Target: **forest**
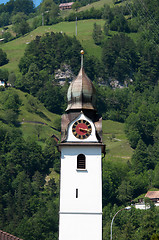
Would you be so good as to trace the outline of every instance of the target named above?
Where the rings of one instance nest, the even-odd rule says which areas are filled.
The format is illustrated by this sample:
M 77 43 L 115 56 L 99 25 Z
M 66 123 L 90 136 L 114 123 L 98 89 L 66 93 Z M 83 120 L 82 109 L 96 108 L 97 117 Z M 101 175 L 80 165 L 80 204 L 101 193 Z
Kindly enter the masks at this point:
M 131 159 L 124 161 L 112 161 L 103 155 L 103 240 L 110 240 L 110 224 L 113 216 L 120 209 L 126 206 L 131 206 L 131 210 L 121 212 L 116 218 L 113 228 L 113 239 L 124 240 L 159 240 L 159 210 L 149 200 L 145 199 L 146 204 L 150 204 L 150 209 L 143 211 L 135 209 L 133 204 L 149 190 L 159 190 L 159 87 L 158 83 L 159 77 L 159 45 L 158 38 L 159 32 L 158 23 L 159 4 L 157 0 L 127 1 L 122 6 L 119 1 L 114 1 L 112 8 L 107 3 L 100 9 L 91 8 L 90 10 L 72 12 L 63 19 L 58 13 L 57 1 L 44 0 L 38 9 L 35 9 L 32 0 L 20 0 L 25 3 L 21 5 L 19 0 L 11 0 L 5 5 L 0 3 L 0 26 L 6 26 L 10 23 L 14 24 L 14 29 L 16 36 L 8 36 L 8 41 L 25 34 L 41 24 L 38 20 L 33 22 L 34 27 L 30 27 L 27 21 L 30 17 L 47 10 L 52 11 L 45 20 L 46 25 L 54 24 L 60 21 L 74 21 L 76 14 L 79 19 L 101 18 L 105 20 L 104 28 L 95 22 L 93 29 L 92 36 L 94 43 L 101 48 L 101 58 L 97 58 L 88 54 L 85 48 L 84 67 L 87 74 L 94 84 L 97 96 L 97 109 L 103 119 L 124 123 L 126 136 L 133 151 Z M 59 177 L 60 169 L 60 154 L 57 149 L 57 142 L 52 138 L 48 138 L 43 147 L 33 138 L 24 139 L 23 135 L 19 127 L 18 119 L 22 103 L 17 93 L 13 91 L 11 87 L 6 88 L 0 87 L 0 197 L 0 229 L 26 240 L 58 240 L 59 183 L 54 176 L 48 182 L 45 177 L 50 175 L 50 169 L 54 169 L 55 175 Z M 13 87 L 33 97 L 43 104 L 49 111 L 60 115 L 64 113 L 67 105 L 66 95 L 69 84 L 69 79 L 66 80 L 64 86 L 59 85 L 54 72 L 67 64 L 75 76 L 80 68 L 80 51 L 83 47 L 81 42 L 75 37 L 70 37 L 63 33 L 56 33 L 52 32 L 36 38 L 27 45 L 25 52 L 19 63 L 19 74 L 0 68 L 0 78 Z M 0 66 L 7 64 L 9 60 L 5 52 L 0 49 Z M 19 25 L 20 19 L 24 19 L 23 28 Z M 81 6 L 92 2 L 86 1 L 81 1 Z M 36 108 L 32 100 L 31 108 Z M 5 24 L 2 20 L 6 19 Z

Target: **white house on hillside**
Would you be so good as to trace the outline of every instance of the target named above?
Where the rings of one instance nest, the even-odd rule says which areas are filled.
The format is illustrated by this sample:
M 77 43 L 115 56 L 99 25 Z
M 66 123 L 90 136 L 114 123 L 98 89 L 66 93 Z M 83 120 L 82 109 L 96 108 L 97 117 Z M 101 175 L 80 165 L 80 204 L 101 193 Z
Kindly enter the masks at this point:
M 145 198 L 148 198 L 153 202 L 156 207 L 158 207 L 159 205 L 159 191 L 148 191 L 145 196 Z M 145 204 L 145 203 L 144 199 L 140 199 L 140 203 L 136 203 L 135 206 L 136 209 L 139 209 L 146 210 L 150 208 L 150 205 L 149 204 Z
M 2 80 L 0 80 L 0 86 L 6 87 L 5 86 L 5 82 Z

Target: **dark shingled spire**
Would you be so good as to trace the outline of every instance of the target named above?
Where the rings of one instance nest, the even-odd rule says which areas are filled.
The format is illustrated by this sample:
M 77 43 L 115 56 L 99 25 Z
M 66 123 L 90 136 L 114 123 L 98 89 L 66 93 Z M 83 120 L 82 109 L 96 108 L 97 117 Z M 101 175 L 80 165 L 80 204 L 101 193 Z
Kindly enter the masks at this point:
M 83 66 L 83 51 L 81 51 L 81 68 L 78 75 L 72 82 L 69 87 L 67 95 L 68 103 L 68 105 L 66 111 L 73 110 L 95 110 L 96 112 L 96 92 L 92 82 L 88 77 L 85 72 Z
M 72 82 L 69 87 L 67 95 L 68 102 L 68 106 L 66 110 L 67 112 L 68 110 L 81 109 L 96 110 L 95 101 L 96 103 L 95 89 L 91 81 L 85 73 L 84 69 L 82 67 L 76 79 L 72 81 Z

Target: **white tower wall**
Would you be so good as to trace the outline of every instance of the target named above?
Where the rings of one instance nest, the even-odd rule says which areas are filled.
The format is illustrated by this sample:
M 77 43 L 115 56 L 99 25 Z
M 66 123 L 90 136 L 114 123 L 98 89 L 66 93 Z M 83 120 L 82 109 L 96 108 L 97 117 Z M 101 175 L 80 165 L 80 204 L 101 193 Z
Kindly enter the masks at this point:
M 71 144 L 61 146 L 61 169 L 60 192 L 60 207 L 59 230 L 59 240 L 102 240 L 102 177 L 101 150 L 101 146 L 96 144 L 92 145 L 87 145 L 77 145 L 71 146 Z M 86 169 L 81 170 L 77 169 L 77 156 L 80 154 L 84 154 L 86 158 Z

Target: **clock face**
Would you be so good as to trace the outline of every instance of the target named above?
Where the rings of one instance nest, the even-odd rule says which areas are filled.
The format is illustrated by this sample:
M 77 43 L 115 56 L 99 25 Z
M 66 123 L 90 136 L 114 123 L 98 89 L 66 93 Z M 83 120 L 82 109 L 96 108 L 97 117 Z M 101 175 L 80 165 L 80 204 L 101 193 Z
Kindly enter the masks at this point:
M 92 129 L 91 125 L 88 121 L 84 120 L 81 120 L 83 119 L 77 121 L 73 124 L 72 131 L 75 137 L 81 139 L 85 139 L 89 137 L 92 131 Z

